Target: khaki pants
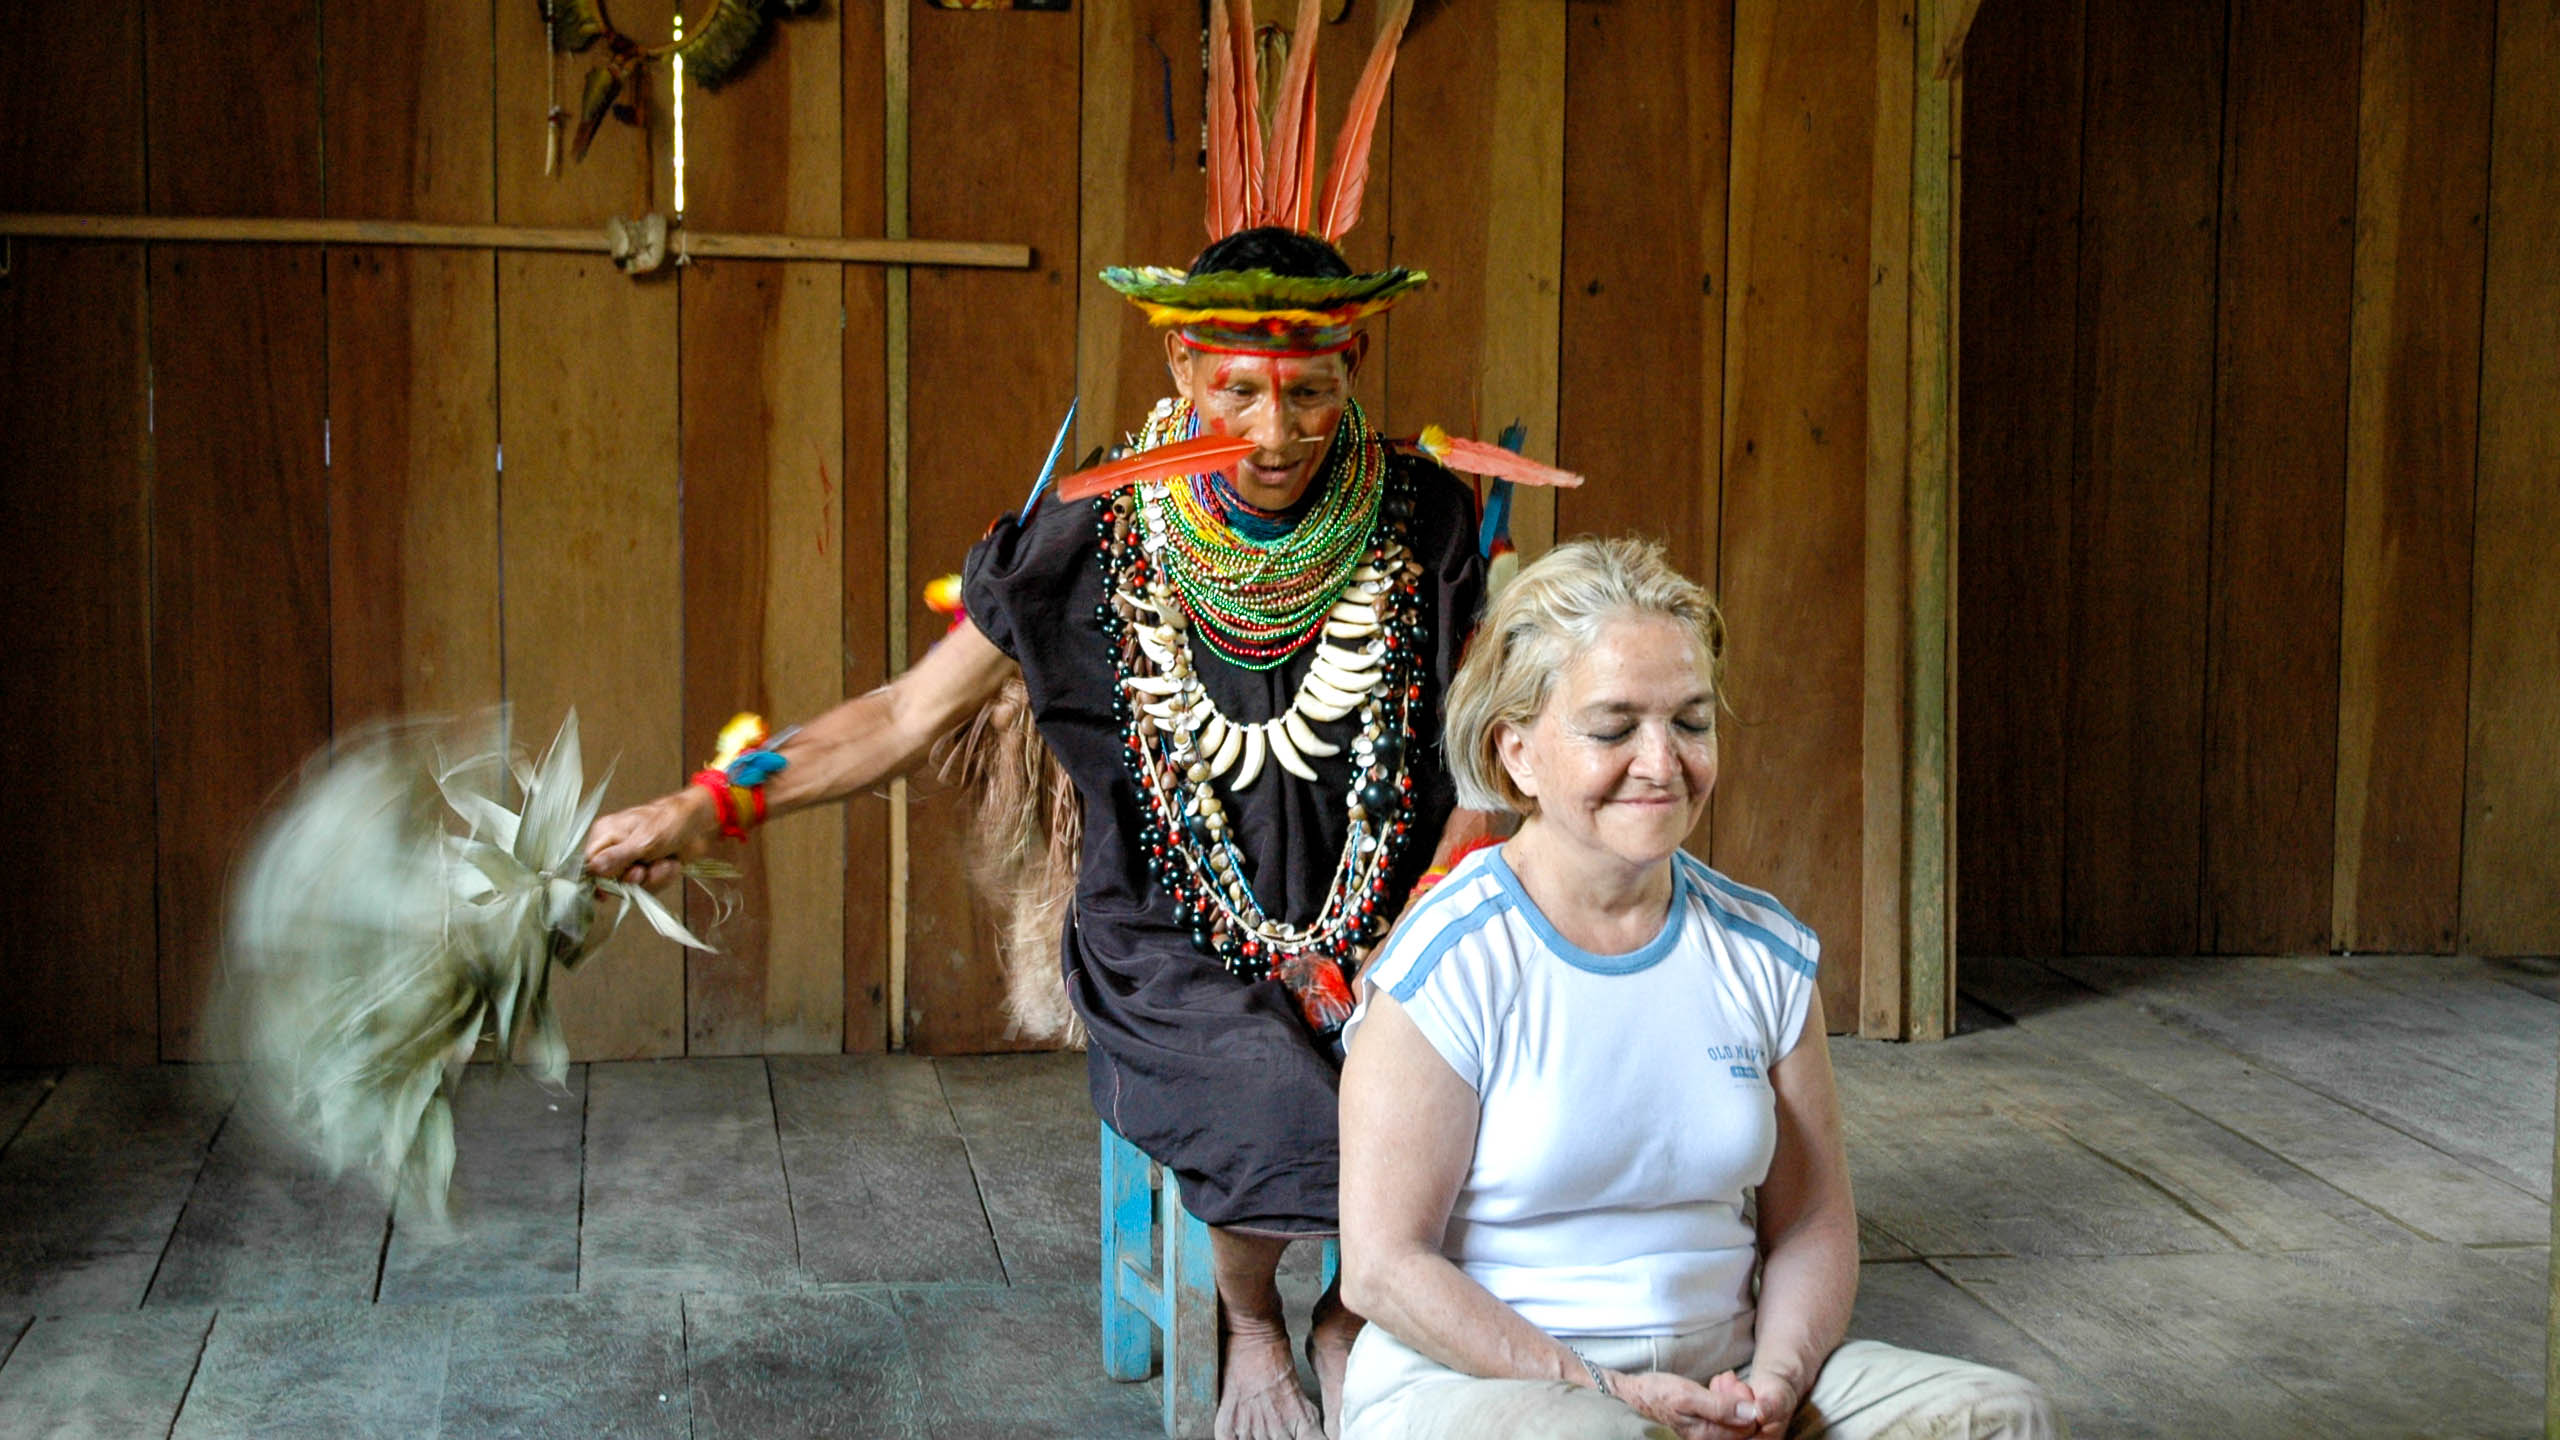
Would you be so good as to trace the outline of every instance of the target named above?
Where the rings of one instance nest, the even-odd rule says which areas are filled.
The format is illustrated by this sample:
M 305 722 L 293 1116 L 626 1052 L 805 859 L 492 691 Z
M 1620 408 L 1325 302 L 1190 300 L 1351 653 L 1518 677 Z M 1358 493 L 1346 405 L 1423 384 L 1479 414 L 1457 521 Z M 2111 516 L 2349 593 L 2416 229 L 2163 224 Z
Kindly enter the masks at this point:
M 1673 1433 L 1589 1388 L 1553 1382 L 1479 1379 L 1452 1370 L 1414 1351 L 1374 1323 L 1363 1329 L 1350 1358 L 1344 1403 L 1343 1440 L 1668 1440 Z M 2010 1372 L 1870 1341 L 1852 1340 L 1838 1348 L 1822 1368 L 1788 1433 L 1793 1440 L 2055 1440 L 2066 1432 L 2039 1386 Z M 1734 1324 L 1667 1337 L 1583 1337 L 1571 1343 L 1600 1366 L 1625 1372 L 1670 1371 L 1703 1382 L 1728 1369 L 1748 1374 L 1751 1346 L 1748 1316 Z

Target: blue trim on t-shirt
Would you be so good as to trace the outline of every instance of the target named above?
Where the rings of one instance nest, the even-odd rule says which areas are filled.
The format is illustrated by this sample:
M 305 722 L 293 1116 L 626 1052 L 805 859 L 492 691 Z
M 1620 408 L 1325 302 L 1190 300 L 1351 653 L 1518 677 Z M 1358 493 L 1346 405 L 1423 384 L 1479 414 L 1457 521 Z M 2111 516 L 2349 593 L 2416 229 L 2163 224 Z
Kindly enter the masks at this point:
M 1760 942 L 1780 962 L 1803 977 L 1814 978 L 1817 972 L 1816 963 L 1794 944 L 1747 917 L 1711 891 L 1702 893 L 1705 901 L 1727 928 Z
M 1635 950 L 1611 955 L 1594 954 L 1570 942 L 1558 931 L 1530 897 L 1498 847 L 1488 851 L 1490 865 L 1508 897 L 1528 919 L 1538 939 L 1564 961 L 1585 972 L 1607 975 L 1626 975 L 1646 970 L 1666 957 L 1678 942 L 1685 918 L 1682 900 L 1691 887 L 1685 875 L 1674 866 L 1674 891 L 1661 931 L 1647 944 Z
M 1803 936 L 1793 947 L 1803 950 L 1812 937 L 1812 931 L 1774 896 L 1767 892 L 1742 884 L 1719 872 L 1684 851 L 1680 854 L 1694 869 L 1697 876 L 1732 899 L 1758 907 L 1781 917 Z
M 1424 946 L 1406 976 L 1390 987 L 1388 993 L 1400 1003 L 1409 1001 L 1427 979 L 1442 957 L 1461 940 L 1483 928 L 1513 903 L 1508 893 L 1498 892 L 1485 898 L 1464 914 L 1443 927 Z

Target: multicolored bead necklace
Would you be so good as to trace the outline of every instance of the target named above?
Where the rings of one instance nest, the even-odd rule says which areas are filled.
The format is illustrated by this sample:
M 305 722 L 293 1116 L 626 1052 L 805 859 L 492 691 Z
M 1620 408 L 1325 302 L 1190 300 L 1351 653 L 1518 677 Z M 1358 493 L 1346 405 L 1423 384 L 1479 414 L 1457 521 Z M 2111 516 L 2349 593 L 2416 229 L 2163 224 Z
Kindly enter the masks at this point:
M 1337 1030 L 1352 1008 L 1344 967 L 1357 948 L 1384 933 L 1390 882 L 1409 835 L 1414 786 L 1406 761 L 1425 718 L 1420 571 L 1405 542 L 1414 502 L 1409 481 L 1389 477 L 1381 462 L 1371 525 L 1305 637 L 1325 639 L 1290 705 L 1271 720 L 1247 721 L 1222 715 L 1199 680 L 1189 641 L 1211 630 L 1173 572 L 1171 539 L 1141 518 L 1188 482 L 1152 483 L 1096 500 L 1097 549 L 1107 597 L 1097 617 L 1115 658 L 1115 715 L 1124 733 L 1123 759 L 1144 814 L 1138 843 L 1151 879 L 1167 891 L 1194 944 L 1244 980 L 1280 977 L 1317 1033 Z M 1249 884 L 1218 787 L 1242 794 L 1274 769 L 1315 780 L 1312 760 L 1342 753 L 1349 749 L 1345 845 L 1319 915 L 1302 926 L 1267 913 Z M 1346 744 L 1336 744 L 1316 730 L 1348 717 L 1354 722 Z
M 1326 462 L 1328 485 L 1317 504 L 1286 532 L 1265 540 L 1239 533 L 1209 475 L 1146 487 L 1136 511 L 1139 525 L 1162 556 L 1161 568 L 1210 645 L 1234 664 L 1259 671 L 1277 667 L 1315 636 L 1360 562 L 1375 529 L 1387 475 L 1386 450 L 1355 401 L 1347 403 Z M 1141 449 L 1196 435 L 1198 420 L 1187 403 L 1175 398 L 1158 404 L 1138 440 Z

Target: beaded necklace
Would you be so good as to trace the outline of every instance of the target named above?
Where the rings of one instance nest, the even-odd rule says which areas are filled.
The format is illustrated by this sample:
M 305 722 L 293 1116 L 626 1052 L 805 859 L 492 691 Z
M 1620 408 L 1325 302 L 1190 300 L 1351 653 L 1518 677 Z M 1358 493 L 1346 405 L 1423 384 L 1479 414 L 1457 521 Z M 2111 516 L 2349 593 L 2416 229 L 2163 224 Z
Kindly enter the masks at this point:
M 1208 643 L 1233 663 L 1255 671 L 1276 668 L 1316 635 L 1367 549 L 1385 490 L 1386 452 L 1355 400 L 1347 403 L 1326 463 L 1326 489 L 1316 505 L 1284 533 L 1261 540 L 1239 531 L 1208 475 L 1146 488 L 1136 511 L 1140 526 L 1162 548 L 1162 570 Z M 1198 421 L 1188 404 L 1177 398 L 1158 404 L 1138 440 L 1142 449 L 1196 435 Z
M 1194 945 L 1246 981 L 1281 977 L 1318 1033 L 1337 1029 L 1351 1008 L 1344 968 L 1356 948 L 1383 933 L 1391 878 L 1409 835 L 1414 784 L 1405 760 L 1425 718 L 1418 562 L 1405 544 L 1414 501 L 1409 480 L 1385 479 L 1383 464 L 1374 522 L 1311 631 L 1325 640 L 1291 704 L 1272 720 L 1244 721 L 1222 715 L 1199 681 L 1188 641 L 1209 628 L 1190 623 L 1190 600 L 1172 574 L 1170 538 L 1141 519 L 1184 481 L 1154 482 L 1093 501 L 1106 599 L 1097 616 L 1114 658 L 1114 714 L 1124 733 L 1123 762 L 1141 801 L 1140 851 L 1152 881 L 1166 890 Z M 1265 911 L 1249 883 L 1218 786 L 1241 794 L 1273 768 L 1316 779 L 1310 760 L 1344 751 L 1315 729 L 1351 716 L 1344 847 L 1319 915 L 1305 925 L 1292 924 Z

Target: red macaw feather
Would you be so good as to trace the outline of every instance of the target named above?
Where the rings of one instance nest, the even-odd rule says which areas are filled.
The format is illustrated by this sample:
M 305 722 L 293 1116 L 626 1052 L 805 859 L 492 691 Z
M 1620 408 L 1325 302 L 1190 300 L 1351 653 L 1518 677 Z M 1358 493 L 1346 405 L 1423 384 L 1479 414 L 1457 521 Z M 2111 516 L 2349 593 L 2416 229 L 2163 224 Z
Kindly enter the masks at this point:
M 1289 62 L 1274 108 L 1271 143 L 1264 180 L 1266 222 L 1303 232 L 1318 191 L 1316 114 L 1317 92 L 1315 61 L 1322 24 L 1324 0 L 1301 0 L 1291 39 Z
M 1056 495 L 1061 502 L 1081 501 L 1134 483 L 1223 470 L 1258 448 L 1253 440 L 1212 435 L 1151 448 L 1065 477 L 1056 484 Z
M 1320 1034 L 1338 1031 L 1353 1014 L 1354 1001 L 1339 963 L 1323 955 L 1297 952 L 1282 960 L 1275 973 L 1291 996 L 1296 1000 L 1309 1027 Z
M 1452 436 L 1432 425 L 1418 439 L 1397 443 L 1429 457 L 1450 470 L 1527 484 L 1563 488 L 1577 488 L 1584 482 L 1584 476 L 1537 462 L 1505 448 L 1478 440 Z
M 1244 228 L 1248 180 L 1243 145 L 1237 126 L 1235 55 L 1228 34 L 1231 18 L 1224 0 L 1211 6 L 1208 53 L 1209 69 L 1205 106 L 1207 125 L 1206 225 L 1212 241 Z
M 1230 15 L 1227 32 L 1233 51 L 1230 70 L 1234 80 L 1232 95 L 1243 162 L 1241 198 L 1238 209 L 1240 228 L 1266 223 L 1260 213 L 1266 166 L 1264 149 L 1265 135 L 1260 106 L 1261 92 L 1252 0 L 1226 0 Z
M 1413 9 L 1412 0 L 1394 0 L 1382 18 L 1378 36 L 1337 137 L 1325 191 L 1318 234 L 1334 242 L 1358 224 L 1374 132 L 1386 96 L 1398 46 Z

